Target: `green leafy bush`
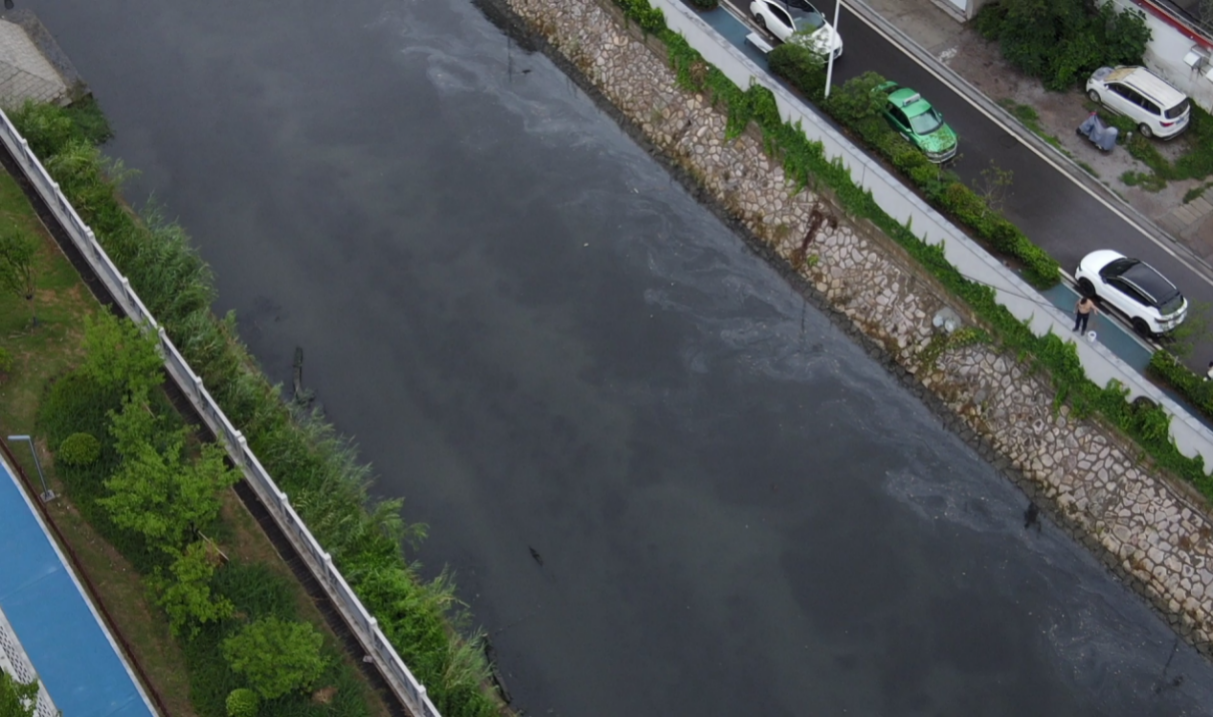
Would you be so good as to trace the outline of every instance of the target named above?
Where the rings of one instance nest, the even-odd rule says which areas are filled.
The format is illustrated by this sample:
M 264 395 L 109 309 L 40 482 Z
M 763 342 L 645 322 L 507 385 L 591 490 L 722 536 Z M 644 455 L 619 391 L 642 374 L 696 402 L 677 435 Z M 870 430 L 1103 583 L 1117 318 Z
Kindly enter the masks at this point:
M 248 688 L 238 688 L 230 692 L 226 700 L 226 709 L 228 717 L 256 717 L 260 703 L 259 695 L 253 690 Z
M 0 346 L 0 373 L 7 374 L 11 373 L 15 366 L 15 359 L 10 351 Z
M 320 652 L 323 639 L 310 623 L 291 622 L 268 616 L 254 622 L 223 642 L 223 654 L 233 671 L 244 676 L 252 688 L 263 698 L 269 700 L 303 689 L 309 688 L 324 671 L 325 664 Z
M 719 5 L 719 0 L 690 0 L 690 3 L 695 7 L 704 10 L 716 9 Z
M 656 33 L 666 28 L 663 14 L 660 9 L 652 8 L 648 0 L 617 0 L 629 18 L 637 22 L 646 33 Z
M 4 717 L 34 717 L 39 686 L 37 682 L 21 683 L 6 672 L 0 670 L 0 714 Z
M 159 354 L 157 336 L 151 332 L 143 332 L 132 320 L 117 317 L 107 311 L 101 311 L 95 316 L 85 317 L 85 358 L 80 370 L 103 387 L 121 387 L 130 394 L 146 395 L 151 388 L 160 384 L 163 379 L 163 360 Z
M 216 570 L 217 557 L 204 541 L 198 541 L 191 544 L 177 554 L 168 569 L 158 570 L 148 579 L 157 603 L 168 615 L 171 632 L 176 636 L 187 635 L 191 638 L 197 636 L 203 625 L 229 618 L 234 610 L 232 603 L 221 595 L 214 594 L 211 587 Z
M 1004 57 L 1022 72 L 1041 79 L 1047 89 L 1064 90 L 1084 81 L 1098 67 L 1106 65 L 1140 64 L 1151 35 L 1143 14 L 1137 10 L 1117 11 L 1113 3 L 1091 4 L 1084 0 L 1002 0 L 981 8 L 974 22 L 975 29 L 988 39 L 997 40 Z
M 68 465 L 75 466 L 87 466 L 97 461 L 101 453 L 101 442 L 91 434 L 83 432 L 78 432 L 69 436 L 61 443 L 56 455 L 58 460 Z
M 782 43 L 774 48 L 767 56 L 770 69 L 775 75 L 785 78 L 805 95 L 810 101 L 819 102 L 824 95 L 825 83 L 826 79 L 824 65 L 821 55 L 798 43 Z

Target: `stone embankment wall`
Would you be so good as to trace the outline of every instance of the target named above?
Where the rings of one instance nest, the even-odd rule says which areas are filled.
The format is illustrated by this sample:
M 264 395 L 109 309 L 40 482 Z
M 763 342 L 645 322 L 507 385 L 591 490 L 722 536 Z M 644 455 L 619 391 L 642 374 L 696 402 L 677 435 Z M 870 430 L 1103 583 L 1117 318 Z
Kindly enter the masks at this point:
M 779 165 L 764 155 L 760 136 L 752 130 L 733 140 L 725 140 L 726 116 L 704 97 L 680 89 L 658 43 L 627 24 L 609 0 L 495 0 L 511 10 L 578 70 L 666 160 L 685 171 L 752 236 L 858 331 L 883 348 L 887 358 L 917 380 L 918 395 L 950 414 L 950 423 L 1035 500 L 1047 508 L 1070 533 L 1096 551 L 1112 569 L 1154 603 L 1184 637 L 1208 655 L 1213 653 L 1213 527 L 1195 495 L 1140 464 L 1138 451 L 1094 419 L 1077 419 L 1064 407 L 1055 412 L 1050 383 L 987 344 L 944 340 L 931 321 L 938 309 L 955 302 L 896 245 L 868 223 L 842 216 L 825 196 L 808 190 L 796 192 Z

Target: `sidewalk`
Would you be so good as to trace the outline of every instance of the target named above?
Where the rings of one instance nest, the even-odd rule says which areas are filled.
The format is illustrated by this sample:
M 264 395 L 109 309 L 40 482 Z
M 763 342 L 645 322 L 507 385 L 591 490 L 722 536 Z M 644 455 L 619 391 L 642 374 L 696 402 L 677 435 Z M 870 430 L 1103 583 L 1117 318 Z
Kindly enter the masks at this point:
M 1171 182 L 1159 192 L 1149 192 L 1124 184 L 1119 178 L 1127 171 L 1149 172 L 1148 168 L 1134 159 L 1122 147 L 1106 155 L 1097 151 L 1075 134 L 1074 129 L 1088 111 L 1084 105 L 1085 97 L 1077 89 L 1064 93 L 1046 92 L 1038 80 L 1023 75 L 1003 60 L 997 44 L 988 42 L 967 25 L 963 25 L 929 0 L 865 0 L 869 6 L 911 38 L 931 55 L 979 89 L 994 102 L 1009 101 L 1034 108 L 1038 114 L 1041 128 L 1057 140 L 1076 162 L 1089 168 L 1100 182 L 1202 260 L 1213 277 L 1213 192 L 1185 204 L 1182 199 L 1187 191 L 1202 184 L 1194 180 Z M 1155 142 L 1155 148 L 1172 160 L 1179 155 L 1188 139 L 1181 137 L 1169 143 Z

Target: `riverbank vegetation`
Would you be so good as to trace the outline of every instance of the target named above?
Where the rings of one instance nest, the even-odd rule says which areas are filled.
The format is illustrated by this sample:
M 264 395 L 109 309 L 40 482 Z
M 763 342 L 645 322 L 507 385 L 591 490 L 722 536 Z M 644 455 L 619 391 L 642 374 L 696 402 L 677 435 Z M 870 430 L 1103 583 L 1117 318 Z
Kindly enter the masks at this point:
M 158 390 L 149 389 L 148 361 L 130 328 L 100 318 L 73 330 L 86 346 L 44 381 L 38 416 L 39 433 L 56 457 L 55 469 L 80 512 L 146 580 L 152 611 L 166 618 L 190 673 L 190 695 L 199 715 L 224 714 L 233 689 L 249 690 L 261 700 L 258 714 L 367 713 L 367 707 L 338 707 L 337 701 L 361 694 L 354 677 L 325 640 L 316 662 L 316 635 L 298 626 L 289 580 L 232 557 L 228 548 L 235 532 L 224 522 L 233 478 L 218 459 L 218 452 L 185 427 Z M 423 526 L 404 526 L 397 501 L 371 501 L 369 468 L 357 462 L 355 448 L 320 416 L 286 404 L 237 337 L 234 316 L 216 318 L 209 310 L 216 293 L 208 266 L 196 254 L 184 229 L 152 211 L 140 219 L 119 197 L 126 168 L 100 154 L 96 126 L 56 106 L 28 105 L 11 117 L 73 205 L 165 330 L 296 508 L 445 717 L 482 717 L 499 713 L 499 702 L 483 690 L 489 673 L 477 633 L 462 639 L 451 626 L 468 624 L 447 574 L 426 582 L 404 552 L 424 535 Z M 269 642 L 296 656 L 275 661 L 295 675 L 284 697 L 282 676 L 265 676 L 266 665 L 241 652 L 241 645 Z M 164 494 L 177 495 L 179 510 L 165 511 Z M 250 691 L 232 699 L 241 710 L 248 710 Z M 284 712 L 276 707 L 294 696 L 304 697 Z M 257 637 L 241 640 L 252 629 Z
M 45 308 L 35 326 L 20 295 L 0 295 L 0 335 L 7 362 L 0 376 L 0 427 L 11 433 L 32 433 L 54 458 L 42 466 L 58 497 L 45 506 L 71 556 L 134 656 L 152 694 L 169 714 L 222 716 L 232 689 L 257 690 L 262 681 L 241 671 L 220 649 L 254 627 L 261 615 L 270 614 L 311 636 L 306 657 L 323 669 L 270 699 L 260 699 L 254 715 L 384 714 L 385 708 L 327 630 L 324 620 L 228 487 L 235 478 L 215 446 L 193 436 L 159 387 L 163 378 L 155 345 L 129 322 L 112 317 L 97 304 L 67 260 L 43 231 L 15 180 L 0 174 L 0 221 L 35 245 L 33 267 L 38 299 Z M 293 651 L 262 641 L 256 654 L 272 663 L 279 681 Z
M 856 184 L 845 166 L 826 157 L 822 144 L 809 140 L 800 128 L 782 121 L 770 90 L 756 84 L 742 90 L 692 48 L 682 36 L 657 23 L 646 0 L 615 0 L 627 16 L 663 42 L 680 85 L 689 92 L 702 92 L 728 114 L 727 135 L 738 136 L 753 122 L 761 133 L 767 154 L 781 163 L 787 175 L 800 186 L 828 190 L 848 214 L 871 221 L 912 256 L 949 291 L 969 305 L 1004 351 L 1049 374 L 1055 391 L 1055 405 L 1070 404 L 1079 418 L 1097 413 L 1132 439 L 1160 466 L 1192 484 L 1209 499 L 1213 499 L 1213 481 L 1206 473 L 1202 457 L 1189 458 L 1180 453 L 1169 436 L 1170 416 L 1160 407 L 1149 402 L 1128 402 L 1126 389 L 1114 381 L 1102 388 L 1086 377 L 1073 344 L 1052 333 L 1039 337 L 996 301 L 992 288 L 966 278 L 946 260 L 941 246 L 927 244 L 905 225 L 886 214 L 869 193 Z M 948 174 L 913 157 L 921 154 L 873 119 L 871 89 L 879 78 L 867 74 L 834 89 L 829 100 L 824 99 L 825 73 L 821 61 L 805 48 L 786 44 L 771 55 L 772 68 L 802 92 L 806 98 L 895 165 L 916 173 L 910 177 L 918 186 L 935 184 L 924 195 L 954 193 L 950 201 L 961 203 L 947 213 L 962 221 L 980 206 L 962 191 L 953 188 Z M 1043 284 L 1045 260 L 1021 260 L 1026 278 Z M 1008 233 L 1001 241 L 986 237 L 997 250 L 1003 245 L 1023 246 Z M 1174 360 L 1169 365 L 1173 374 L 1192 373 Z M 1001 232 L 1011 231 L 1000 221 L 987 224 Z

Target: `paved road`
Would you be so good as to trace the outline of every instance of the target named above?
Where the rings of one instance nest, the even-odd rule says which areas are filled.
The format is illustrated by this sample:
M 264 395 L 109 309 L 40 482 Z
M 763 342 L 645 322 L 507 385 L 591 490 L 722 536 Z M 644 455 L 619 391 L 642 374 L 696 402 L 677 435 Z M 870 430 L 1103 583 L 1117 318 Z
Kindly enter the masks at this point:
M 842 82 L 871 70 L 918 90 L 943 113 L 960 137 L 960 158 L 951 166 L 965 181 L 974 181 L 991 163 L 1013 172 L 1014 182 L 1002 211 L 1034 241 L 1056 258 L 1069 273 L 1085 254 L 1096 249 L 1111 248 L 1148 261 L 1174 281 L 1194 304 L 1213 304 L 1213 279 L 1169 246 L 1163 246 L 1137 228 L 1102 199 L 1097 198 L 975 106 L 959 92 L 913 60 L 906 52 L 865 23 L 844 4 L 839 29 L 845 44 L 845 53 L 834 69 L 836 81 Z M 1213 354 L 1213 336 L 1199 342 L 1188 363 L 1202 369 Z M 730 0 L 730 10 L 748 20 L 748 1 Z M 819 0 L 816 6 L 831 19 L 835 11 L 834 0 Z

